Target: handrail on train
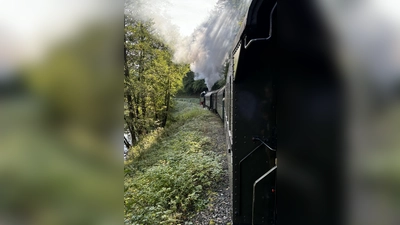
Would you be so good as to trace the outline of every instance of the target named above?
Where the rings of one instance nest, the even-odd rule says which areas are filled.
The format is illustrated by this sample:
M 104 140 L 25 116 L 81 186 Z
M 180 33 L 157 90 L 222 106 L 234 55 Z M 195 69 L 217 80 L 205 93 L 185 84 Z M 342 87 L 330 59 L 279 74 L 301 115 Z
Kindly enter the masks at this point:
M 270 23 L 269 36 L 266 38 L 259 38 L 251 39 L 246 45 L 246 42 L 247 36 L 245 36 L 244 44 L 244 48 L 247 49 L 252 42 L 266 40 L 270 39 L 272 35 L 272 16 L 275 9 L 277 5 L 277 4 L 276 2 L 270 13 Z
M 267 172 L 254 182 L 253 187 L 253 193 L 252 210 L 252 225 L 254 225 L 254 218 L 255 206 L 254 202 L 255 204 L 255 190 L 257 183 L 258 183 L 267 176 L 275 170 L 277 169 L 277 166 L 272 167 L 268 172 Z

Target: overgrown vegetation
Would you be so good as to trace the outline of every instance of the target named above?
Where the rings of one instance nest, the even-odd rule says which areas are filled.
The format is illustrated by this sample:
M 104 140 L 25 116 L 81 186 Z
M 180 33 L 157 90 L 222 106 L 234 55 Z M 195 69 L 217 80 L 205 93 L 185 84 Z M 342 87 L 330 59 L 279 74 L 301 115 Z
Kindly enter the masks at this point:
M 159 128 L 144 138 L 135 146 L 131 148 L 125 166 L 124 194 L 125 224 L 177 224 L 185 220 L 192 213 L 205 207 L 206 203 L 205 193 L 211 186 L 219 181 L 222 173 L 222 169 L 220 164 L 221 156 L 217 155 L 213 150 L 216 144 L 212 139 L 204 134 L 210 129 L 209 120 L 217 119 L 215 115 L 191 102 L 177 101 L 174 114 L 166 128 Z
M 183 88 L 180 90 L 180 94 L 196 95 L 202 92 L 203 91 L 207 91 L 207 87 L 204 79 L 196 80 L 194 80 L 194 72 L 190 71 L 189 71 L 185 76 L 183 79 Z
M 172 62 L 172 50 L 162 40 L 153 29 L 151 21 L 144 21 L 125 15 L 124 55 L 124 110 L 125 130 L 131 134 L 132 139 L 132 143 L 126 140 L 123 141 L 127 148 L 137 143 L 140 138 L 158 127 L 165 127 L 171 106 L 172 99 L 178 90 L 182 85 L 182 79 L 189 69 L 188 65 L 179 65 Z

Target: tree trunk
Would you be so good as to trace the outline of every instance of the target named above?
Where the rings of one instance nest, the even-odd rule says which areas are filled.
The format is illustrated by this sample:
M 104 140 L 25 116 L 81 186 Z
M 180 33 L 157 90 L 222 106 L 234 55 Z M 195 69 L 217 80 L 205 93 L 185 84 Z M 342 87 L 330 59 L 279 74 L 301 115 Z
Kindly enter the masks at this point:
M 157 121 L 159 117 L 158 116 L 157 107 L 156 102 L 157 101 L 153 100 L 154 114 L 155 121 Z
M 169 110 L 170 106 L 170 81 L 168 78 L 167 89 L 165 99 L 165 103 L 166 109 L 164 113 L 164 117 L 162 123 L 162 127 L 165 127 L 168 117 Z
M 125 136 L 124 137 L 124 143 L 128 150 L 130 149 L 131 145 L 128 140 L 127 140 Z
M 141 101 L 142 99 L 141 104 L 142 114 L 142 118 L 145 118 L 146 116 L 146 106 L 145 95 L 142 95 Z
M 138 136 L 136 135 L 136 131 L 134 126 L 133 123 L 134 119 L 135 119 L 133 102 L 132 100 L 132 96 L 130 90 L 128 90 L 126 96 L 127 94 L 127 101 L 129 113 L 130 122 L 126 120 L 126 123 L 131 134 L 132 140 L 132 145 L 134 142 L 134 140 L 138 141 Z M 129 70 L 127 60 L 127 49 L 125 45 L 126 39 L 125 35 L 124 34 L 124 73 L 125 79 L 129 80 L 130 75 L 129 74 Z
M 144 72 L 144 65 L 145 61 L 144 58 L 145 50 L 142 48 L 140 51 L 139 64 L 138 73 L 139 81 L 144 83 L 145 81 L 143 74 Z M 146 97 L 144 93 L 142 91 L 140 94 L 141 106 L 142 118 L 145 118 L 146 116 Z M 139 38 L 140 40 L 140 42 L 144 42 L 143 27 L 142 23 L 140 23 L 140 28 L 141 34 Z

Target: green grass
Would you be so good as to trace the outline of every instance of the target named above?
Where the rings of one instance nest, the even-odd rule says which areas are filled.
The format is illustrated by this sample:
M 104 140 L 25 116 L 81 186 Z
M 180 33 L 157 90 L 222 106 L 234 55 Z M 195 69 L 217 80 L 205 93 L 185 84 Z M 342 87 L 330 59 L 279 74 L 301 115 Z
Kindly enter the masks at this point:
M 222 169 L 220 163 L 221 157 L 211 150 L 216 143 L 206 133 L 211 129 L 209 121 L 217 119 L 215 115 L 195 104 L 188 101 L 181 101 L 177 100 L 170 122 L 165 129 L 159 129 L 148 135 L 136 146 L 130 149 L 125 166 L 124 195 L 125 217 L 125 224 L 178 224 L 186 219 L 191 214 L 197 210 L 203 209 L 206 204 L 205 193 L 211 186 L 219 181 L 222 173 Z
M 176 100 L 181 101 L 189 102 L 194 103 L 199 105 L 200 103 L 200 96 L 196 97 L 182 97 L 176 98 Z

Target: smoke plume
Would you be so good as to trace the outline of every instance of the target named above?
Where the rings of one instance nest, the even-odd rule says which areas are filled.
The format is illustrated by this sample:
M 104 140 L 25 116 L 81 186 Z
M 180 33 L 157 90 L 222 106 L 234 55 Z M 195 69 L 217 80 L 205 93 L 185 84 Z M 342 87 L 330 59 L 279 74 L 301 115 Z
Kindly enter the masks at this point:
M 233 3 L 233 1 L 219 1 L 216 6 L 216 7 L 211 13 L 209 19 L 196 29 L 191 38 L 191 42 L 186 41 L 186 45 L 177 46 L 175 54 L 175 59 L 179 62 L 190 62 L 190 68 L 195 74 L 195 79 L 205 79 L 205 83 L 210 91 L 214 83 L 218 81 L 221 77 L 221 70 L 223 64 L 233 47 L 235 37 L 240 27 L 240 23 L 244 17 L 250 1 L 246 0 L 238 4 Z
M 204 79 L 209 90 L 221 77 L 221 72 L 223 64 L 233 47 L 233 42 L 242 21 L 251 1 L 249 0 L 242 1 L 226 0 L 219 0 L 206 21 L 196 28 L 194 26 L 194 31 L 192 35 L 188 37 L 182 37 L 179 33 L 179 28 L 171 23 L 171 18 L 167 13 L 165 9 L 171 3 L 159 0 L 154 0 L 150 1 L 135 1 L 126 8 L 126 13 L 132 14 L 135 18 L 147 20 L 150 19 L 154 21 L 154 27 L 165 42 L 169 44 L 174 51 L 174 59 L 176 63 L 186 63 L 190 64 L 190 68 L 195 74 L 195 80 Z
M 171 46 L 176 46 L 177 41 L 182 39 L 179 33 L 179 28 L 175 25 L 171 23 L 171 18 L 166 9 L 172 4 L 167 0 L 151 0 L 147 1 L 143 0 L 134 0 L 132 1 L 127 1 L 125 7 L 125 14 L 132 16 L 135 20 L 149 21 L 153 21 L 153 27 L 155 30 L 156 35 L 160 36 L 165 42 Z

